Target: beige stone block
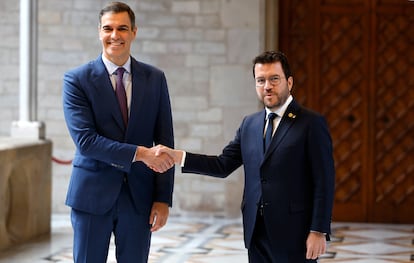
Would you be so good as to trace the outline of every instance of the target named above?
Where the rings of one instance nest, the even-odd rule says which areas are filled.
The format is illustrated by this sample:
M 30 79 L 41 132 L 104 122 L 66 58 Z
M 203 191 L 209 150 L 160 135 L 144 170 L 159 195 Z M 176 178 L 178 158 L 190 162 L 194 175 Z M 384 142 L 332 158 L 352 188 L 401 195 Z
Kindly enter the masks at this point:
M 245 1 L 241 4 L 241 0 L 221 0 L 221 11 L 220 15 L 223 27 L 232 28 L 242 28 L 240 27 L 249 28 L 256 28 L 260 26 L 260 20 L 261 16 L 256 15 L 260 13 L 260 7 L 264 5 L 264 0 L 253 0 Z M 237 12 L 234 11 L 237 10 Z
M 241 108 L 257 100 L 257 97 L 255 89 L 250 66 L 219 65 L 211 67 L 210 82 L 211 80 L 211 102 L 212 106 L 221 107 L 237 107 Z
M 38 236 L 50 233 L 51 195 L 51 153 L 52 145 L 51 141 L 9 138 L 0 138 L 0 243 L 0 250 L 4 249 L 11 246 L 23 243 Z
M 174 1 L 172 2 L 172 6 L 171 8 L 173 13 L 183 13 L 196 14 L 200 12 L 200 3 L 197 1 Z

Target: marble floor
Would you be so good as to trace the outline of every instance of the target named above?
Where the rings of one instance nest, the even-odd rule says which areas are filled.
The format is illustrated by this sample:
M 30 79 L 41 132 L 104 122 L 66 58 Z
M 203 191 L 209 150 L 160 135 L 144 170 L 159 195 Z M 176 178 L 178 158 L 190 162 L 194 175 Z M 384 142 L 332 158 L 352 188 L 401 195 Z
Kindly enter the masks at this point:
M 185 218 L 171 217 L 166 227 L 153 235 L 149 262 L 158 263 L 230 263 L 234 262 L 241 263 L 247 263 L 247 253 L 243 246 L 241 220 L 237 219 L 195 218 Z M 384 263 L 407 262 L 414 262 L 414 225 L 367 224 L 334 222 L 332 240 L 328 245 L 327 253 L 321 257 L 320 262 Z M 29 243 L 0 252 L 0 263 L 45 263 L 56 262 L 63 263 L 72 262 L 72 232 L 68 215 L 52 215 L 52 232 L 50 236 L 40 238 Z M 114 246 L 112 241 L 107 263 L 116 262 L 114 254 Z

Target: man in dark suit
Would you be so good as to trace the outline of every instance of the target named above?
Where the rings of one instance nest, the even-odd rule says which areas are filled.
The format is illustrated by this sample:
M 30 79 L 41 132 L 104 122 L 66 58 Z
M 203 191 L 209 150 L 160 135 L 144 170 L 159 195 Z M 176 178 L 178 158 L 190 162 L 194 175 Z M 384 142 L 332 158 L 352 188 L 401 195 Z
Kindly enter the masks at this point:
M 181 163 L 183 172 L 203 174 L 222 178 L 226 177 L 239 167 L 244 165 L 245 184 L 241 210 L 242 208 L 245 245 L 248 250 L 249 262 L 266 262 L 283 263 L 314 262 L 326 249 L 326 241 L 329 237 L 334 191 L 334 180 L 335 174 L 331 140 L 327 125 L 322 116 L 299 105 L 292 97 L 293 77 L 286 57 L 280 52 L 265 52 L 254 59 L 253 74 L 259 99 L 264 103 L 265 109 L 244 118 L 234 138 L 223 150 L 219 156 L 210 156 L 190 153 L 161 147 L 157 153 L 169 153 L 177 163 Z
M 106 263 L 111 234 L 115 237 L 117 261 L 121 263 L 139 262 L 143 263 L 148 261 L 151 232 L 159 229 L 166 224 L 172 200 L 174 170 L 170 168 L 175 164 L 167 154 L 156 159 L 153 145 L 161 143 L 173 147 L 173 130 L 170 103 L 166 79 L 163 72 L 151 66 L 135 60 L 130 54 L 130 46 L 136 35 L 135 15 L 128 5 L 117 1 L 104 7 L 100 13 L 99 35 L 103 49 L 102 54 L 95 60 L 65 73 L 63 83 L 63 104 L 66 123 L 76 147 L 72 173 L 67 195 L 66 204 L 72 208 L 71 217 L 74 234 L 74 262 Z

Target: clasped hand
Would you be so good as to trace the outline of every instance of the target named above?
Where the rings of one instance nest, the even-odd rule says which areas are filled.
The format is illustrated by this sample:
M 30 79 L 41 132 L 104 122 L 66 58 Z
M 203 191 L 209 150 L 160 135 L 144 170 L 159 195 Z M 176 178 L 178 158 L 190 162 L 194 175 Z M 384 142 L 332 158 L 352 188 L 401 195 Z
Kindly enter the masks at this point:
M 137 152 L 136 161 L 141 161 L 145 163 L 148 167 L 154 171 L 159 173 L 163 173 L 173 167 L 175 163 L 181 163 L 182 151 L 172 149 L 168 147 L 162 145 L 158 145 L 151 148 L 149 148 L 142 146 L 139 147 Z

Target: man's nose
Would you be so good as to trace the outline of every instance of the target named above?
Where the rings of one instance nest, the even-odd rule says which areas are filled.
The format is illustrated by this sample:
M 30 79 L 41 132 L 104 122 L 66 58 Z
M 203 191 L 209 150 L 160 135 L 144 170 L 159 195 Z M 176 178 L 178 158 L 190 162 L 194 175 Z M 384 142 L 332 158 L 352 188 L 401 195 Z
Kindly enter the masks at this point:
M 119 37 L 119 33 L 115 28 L 112 32 L 111 37 L 115 39 Z
M 273 86 L 272 85 L 269 79 L 266 79 L 264 84 L 264 88 L 265 90 L 269 90 L 272 89 Z

